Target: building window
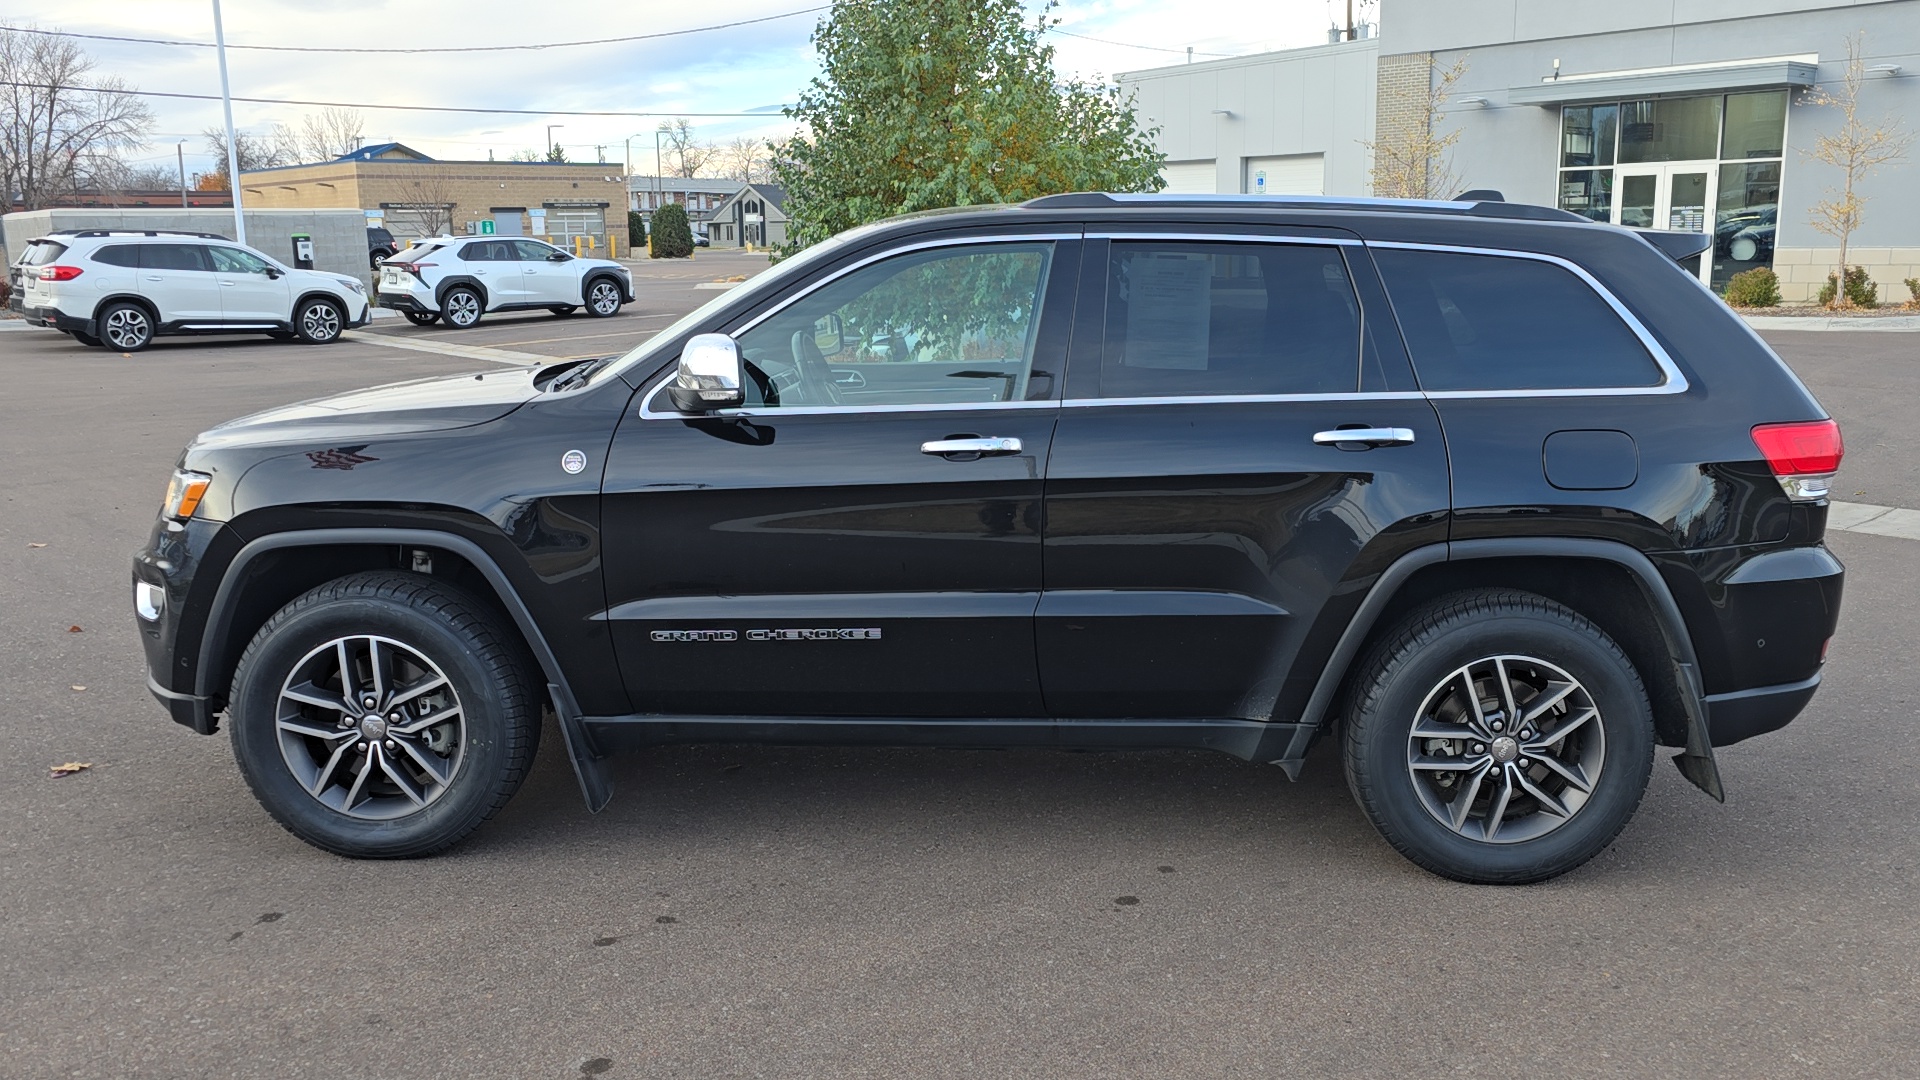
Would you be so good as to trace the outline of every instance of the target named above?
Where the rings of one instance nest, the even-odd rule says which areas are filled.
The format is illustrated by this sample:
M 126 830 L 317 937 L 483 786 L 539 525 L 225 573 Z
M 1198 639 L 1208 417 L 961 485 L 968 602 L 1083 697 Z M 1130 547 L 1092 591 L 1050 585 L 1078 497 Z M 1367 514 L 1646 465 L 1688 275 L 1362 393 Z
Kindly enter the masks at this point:
M 1562 110 L 1557 197 L 1559 207 L 1597 221 L 1644 227 L 1712 229 L 1713 235 L 1711 286 L 1721 292 L 1732 274 L 1771 263 L 1783 156 L 1787 93 L 1784 89 L 1732 94 L 1565 106 Z

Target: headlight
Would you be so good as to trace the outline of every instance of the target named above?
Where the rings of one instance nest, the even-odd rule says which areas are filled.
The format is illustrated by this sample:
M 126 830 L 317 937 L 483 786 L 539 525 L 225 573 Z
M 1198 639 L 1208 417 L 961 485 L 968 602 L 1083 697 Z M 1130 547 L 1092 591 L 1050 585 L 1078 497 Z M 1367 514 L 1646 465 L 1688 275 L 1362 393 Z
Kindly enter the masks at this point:
M 343 283 L 351 290 L 355 293 L 364 295 L 366 291 L 365 285 L 357 280 L 347 279 Z
M 184 521 L 192 516 L 211 483 L 211 477 L 206 474 L 177 470 L 172 474 L 162 511 L 162 516 Z

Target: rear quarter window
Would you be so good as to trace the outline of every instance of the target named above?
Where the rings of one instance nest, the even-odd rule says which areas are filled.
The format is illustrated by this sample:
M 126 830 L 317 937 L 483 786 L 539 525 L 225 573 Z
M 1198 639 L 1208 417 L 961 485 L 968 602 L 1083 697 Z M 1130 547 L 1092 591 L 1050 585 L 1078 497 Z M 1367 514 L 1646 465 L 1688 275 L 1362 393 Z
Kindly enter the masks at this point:
M 91 258 L 94 262 L 106 265 L 131 268 L 139 266 L 139 252 L 136 246 L 128 244 L 106 246 L 94 252 Z
M 1639 337 L 1587 282 L 1561 265 L 1531 258 L 1375 247 L 1374 255 L 1424 390 L 1431 391 L 1558 390 L 1652 387 L 1664 382 L 1664 373 Z

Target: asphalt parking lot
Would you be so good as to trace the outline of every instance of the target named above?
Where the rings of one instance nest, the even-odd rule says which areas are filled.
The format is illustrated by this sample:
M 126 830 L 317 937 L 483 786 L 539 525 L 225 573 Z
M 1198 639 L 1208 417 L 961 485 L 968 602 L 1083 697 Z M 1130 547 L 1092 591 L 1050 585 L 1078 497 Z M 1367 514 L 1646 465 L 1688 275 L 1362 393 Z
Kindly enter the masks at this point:
M 8 481 L 0 501 L 0 663 L 7 695 L 0 730 L 0 1076 L 160 1077 L 527 1077 L 1890 1076 L 1919 1074 L 1920 885 L 1920 664 L 1920 541 L 1843 532 L 1829 538 L 1851 575 L 1824 688 L 1793 726 L 1719 754 L 1730 801 L 1712 803 L 1663 763 L 1633 824 L 1588 867 L 1543 886 L 1505 890 L 1454 885 L 1418 871 L 1373 835 L 1324 746 L 1298 784 L 1274 769 L 1201 753 L 1088 754 L 682 747 L 618 760 L 614 803 L 590 817 L 552 731 L 529 780 L 507 810 L 447 856 L 411 863 L 348 862 L 308 847 L 276 827 L 245 790 L 224 736 L 203 739 L 169 723 L 147 694 L 128 590 L 128 555 L 143 540 L 179 447 L 209 424 L 273 404 L 386 381 L 473 369 L 485 362 L 372 339 L 574 357 L 624 350 L 713 294 L 695 284 L 752 270 L 745 257 L 704 253 L 691 264 L 641 264 L 642 301 L 614 319 L 501 316 L 465 333 L 380 322 L 350 342 L 319 349 L 238 339 L 165 339 L 134 358 L 83 347 L 45 331 L 0 331 Z M 1905 432 L 1920 391 L 1920 334 L 1768 334 L 1844 426 L 1850 452 L 1836 492 L 1878 504 L 1920 509 L 1920 468 Z M 58 780 L 48 768 L 71 760 L 93 767 Z

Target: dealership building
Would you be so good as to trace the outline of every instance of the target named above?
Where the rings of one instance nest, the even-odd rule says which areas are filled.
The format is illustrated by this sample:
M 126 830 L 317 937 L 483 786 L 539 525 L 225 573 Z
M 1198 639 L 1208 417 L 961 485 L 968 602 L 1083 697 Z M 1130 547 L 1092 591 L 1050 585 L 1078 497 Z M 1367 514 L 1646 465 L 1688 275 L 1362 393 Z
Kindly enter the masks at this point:
M 1811 298 L 1838 258 L 1838 241 L 1811 226 L 1812 208 L 1842 183 L 1841 173 L 1809 156 L 1819 136 L 1839 129 L 1841 110 L 1814 101 L 1813 88 L 1839 91 L 1850 35 L 1859 34 L 1866 73 L 1859 97 L 1861 120 L 1920 130 L 1920 0 L 1764 0 L 1622 0 L 1585 6 L 1552 0 L 1382 0 L 1378 36 L 1322 46 L 1124 73 L 1144 126 L 1157 127 L 1169 192 L 1364 195 L 1373 193 L 1374 150 L 1424 117 L 1431 89 L 1458 67 L 1434 131 L 1459 135 L 1445 154 L 1460 189 L 1498 189 L 1508 200 L 1549 205 L 1612 223 L 1713 232 L 1714 246 L 1698 273 L 1717 290 L 1742 269 L 1771 265 L 1789 302 Z M 1903 280 L 1920 273 L 1920 154 L 1905 164 L 1883 167 L 1856 188 L 1866 210 L 1850 241 L 1849 262 L 1866 267 L 1887 301 L 1908 298 Z

